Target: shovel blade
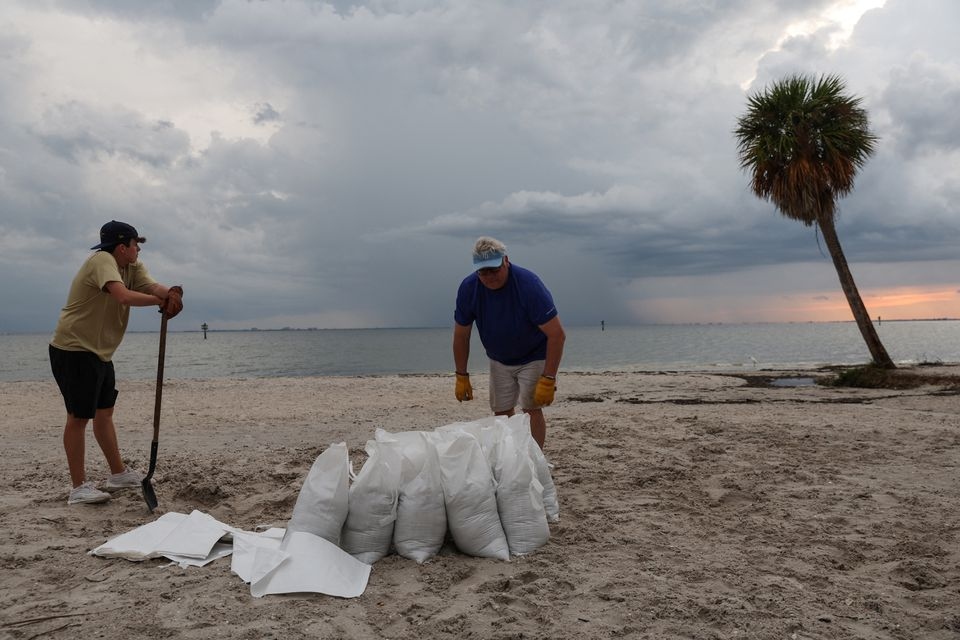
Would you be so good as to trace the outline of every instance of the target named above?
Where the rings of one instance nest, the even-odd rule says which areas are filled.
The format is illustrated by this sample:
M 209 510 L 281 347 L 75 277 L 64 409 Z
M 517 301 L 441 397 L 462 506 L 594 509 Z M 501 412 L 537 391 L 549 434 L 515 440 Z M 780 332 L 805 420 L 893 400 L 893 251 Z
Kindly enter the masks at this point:
M 142 482 L 143 495 L 149 510 L 152 513 L 158 505 L 158 500 L 150 480 L 144 479 Z
M 158 500 L 151 482 L 156 466 L 158 443 L 155 439 L 151 445 L 151 451 L 149 468 L 147 473 L 141 482 L 144 498 L 151 514 L 158 505 Z

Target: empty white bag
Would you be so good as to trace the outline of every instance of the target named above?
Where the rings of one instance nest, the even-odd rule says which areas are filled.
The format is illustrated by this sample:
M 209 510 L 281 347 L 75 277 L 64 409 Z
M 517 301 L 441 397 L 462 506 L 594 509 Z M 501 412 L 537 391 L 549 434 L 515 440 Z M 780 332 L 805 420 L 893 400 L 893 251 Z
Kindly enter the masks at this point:
M 343 598 L 353 598 L 362 595 L 366 587 L 371 569 L 370 565 L 360 562 L 325 539 L 303 532 L 296 532 L 284 540 L 282 549 L 259 547 L 255 550 L 251 571 L 250 595 L 258 598 L 270 594 L 316 592 Z

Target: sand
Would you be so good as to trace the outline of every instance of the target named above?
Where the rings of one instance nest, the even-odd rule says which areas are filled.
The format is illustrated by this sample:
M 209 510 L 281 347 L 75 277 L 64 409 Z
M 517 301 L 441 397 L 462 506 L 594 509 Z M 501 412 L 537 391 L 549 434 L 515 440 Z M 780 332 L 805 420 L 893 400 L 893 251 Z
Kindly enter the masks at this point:
M 485 376 L 476 376 L 477 401 L 456 403 L 450 376 L 206 380 L 165 382 L 158 469 L 153 481 L 161 507 L 151 516 L 138 489 L 119 493 L 104 506 L 67 506 L 68 478 L 61 445 L 63 406 L 53 383 L 0 383 L 4 451 L 0 463 L 0 638 L 526 638 L 960 638 L 960 394 L 935 385 L 905 391 L 769 386 L 768 377 L 792 376 L 791 372 L 752 372 L 745 377 L 712 373 L 561 373 L 557 403 L 548 409 L 547 452 L 554 466 L 562 516 L 546 546 L 531 555 L 504 562 L 447 552 L 424 566 L 392 555 L 374 565 L 365 594 L 351 601 L 311 593 L 255 599 L 223 559 L 202 568 L 181 569 L 161 559 L 140 563 L 89 556 L 88 550 L 167 511 L 204 511 L 237 528 L 284 526 L 310 464 L 328 443 L 344 440 L 357 455 L 378 426 L 391 430 L 426 429 L 487 416 Z M 121 381 L 117 415 L 121 450 L 132 466 L 146 470 L 152 429 L 154 383 Z M 90 436 L 86 463 L 90 480 L 103 480 L 109 472 Z

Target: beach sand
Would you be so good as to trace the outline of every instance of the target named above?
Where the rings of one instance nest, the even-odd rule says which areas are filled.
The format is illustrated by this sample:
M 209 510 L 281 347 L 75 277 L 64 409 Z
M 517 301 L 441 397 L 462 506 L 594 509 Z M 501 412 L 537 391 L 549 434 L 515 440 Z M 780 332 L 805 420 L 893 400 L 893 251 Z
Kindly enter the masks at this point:
M 560 373 L 557 402 L 548 409 L 547 454 L 553 463 L 562 516 L 548 543 L 536 553 L 506 562 L 468 557 L 450 550 L 424 566 L 394 555 L 374 564 L 365 594 L 349 601 L 312 593 L 254 599 L 225 558 L 202 568 L 181 569 L 161 559 L 140 563 L 89 556 L 87 551 L 168 511 L 205 511 L 225 523 L 245 529 L 285 525 L 310 464 L 329 443 L 343 441 L 358 455 L 376 430 L 426 430 L 487 415 L 485 376 L 476 376 L 477 401 L 456 403 L 452 376 L 199 380 L 170 380 L 165 383 L 158 466 L 153 482 L 161 507 L 151 516 L 138 489 L 123 492 L 99 506 L 67 506 L 68 477 L 61 442 L 64 409 L 54 383 L 0 383 L 3 449 L 0 465 L 0 638 L 427 638 L 784 638 L 960 638 L 960 394 L 934 385 L 905 391 L 769 385 L 769 377 L 791 376 L 790 372 L 757 372 L 741 376 L 710 373 Z M 121 449 L 130 465 L 145 471 L 149 458 L 155 383 L 122 380 L 116 417 Z M 90 434 L 87 447 L 88 478 L 99 481 L 109 472 Z

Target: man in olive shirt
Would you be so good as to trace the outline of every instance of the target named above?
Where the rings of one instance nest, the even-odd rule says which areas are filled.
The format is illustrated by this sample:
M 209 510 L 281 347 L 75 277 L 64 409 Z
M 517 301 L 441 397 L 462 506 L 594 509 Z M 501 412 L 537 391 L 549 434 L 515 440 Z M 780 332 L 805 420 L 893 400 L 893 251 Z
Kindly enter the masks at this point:
M 126 331 L 131 306 L 158 306 L 170 319 L 182 310 L 182 287 L 168 287 L 156 282 L 138 259 L 140 244 L 146 241 L 130 224 L 111 220 L 100 229 L 100 243 L 91 248 L 97 251 L 85 261 L 73 281 L 49 348 L 52 371 L 62 394 L 67 412 L 63 441 L 73 488 L 68 499 L 68 504 L 86 504 L 104 502 L 111 496 L 85 480 L 85 432 L 88 422 L 93 421 L 93 433 L 113 474 L 103 484 L 107 491 L 140 486 L 143 475 L 125 466 L 119 451 L 113 415 L 117 394 L 112 357 Z

